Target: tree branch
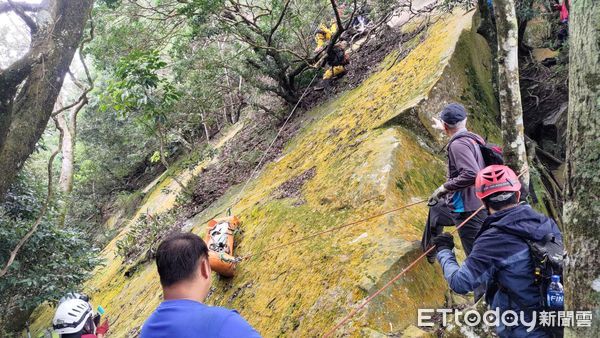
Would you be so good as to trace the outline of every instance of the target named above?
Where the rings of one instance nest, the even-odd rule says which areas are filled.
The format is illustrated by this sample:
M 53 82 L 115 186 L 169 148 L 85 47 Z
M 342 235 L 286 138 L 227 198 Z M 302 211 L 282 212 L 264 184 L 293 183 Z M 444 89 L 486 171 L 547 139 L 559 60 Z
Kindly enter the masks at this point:
M 338 27 L 338 31 L 339 31 L 343 28 L 343 24 L 341 19 L 337 5 L 335 0 L 330 0 L 331 6 L 332 6 L 336 21 Z
M 345 28 L 344 29 L 344 30 L 348 30 L 352 24 L 353 21 L 357 11 L 358 7 L 357 0 L 354 0 L 353 3 L 353 10 Z
M 270 46 L 271 46 L 272 38 L 274 34 L 282 22 L 284 18 L 288 8 L 290 1 L 291 0 L 287 0 L 287 2 L 286 2 L 279 18 L 276 24 L 271 28 L 267 41 L 267 45 Z
M 79 57 L 85 72 L 89 87 L 83 91 L 76 101 L 53 112 L 51 116 L 54 118 L 61 113 L 78 105 L 75 115 L 85 106 L 88 102 L 87 94 L 94 88 L 94 84 L 90 73 L 84 58 L 83 59 L 82 51 L 86 43 L 90 42 L 94 36 L 94 27 L 93 20 L 90 13 L 90 34 L 87 38 L 83 39 L 80 45 L 79 50 Z
M 33 3 L 9 1 L 4 3 L 0 3 L 0 14 L 13 11 L 15 5 L 21 8 L 23 11 L 28 12 L 36 12 L 47 7 L 47 1 L 44 1 L 38 4 Z
M 15 3 L 11 0 L 7 0 L 9 5 L 11 6 L 14 11 L 27 25 L 30 29 L 30 31 L 32 35 L 36 33 L 38 31 L 38 27 L 34 20 L 28 15 L 27 15 L 22 7 L 16 3 Z

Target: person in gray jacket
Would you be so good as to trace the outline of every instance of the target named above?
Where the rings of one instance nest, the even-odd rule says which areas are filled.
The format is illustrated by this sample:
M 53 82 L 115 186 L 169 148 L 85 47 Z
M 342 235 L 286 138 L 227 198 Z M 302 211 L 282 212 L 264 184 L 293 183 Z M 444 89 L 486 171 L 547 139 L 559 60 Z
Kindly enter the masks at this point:
M 440 112 L 440 129 L 442 128 L 450 140 L 447 146 L 447 156 L 448 160 L 447 179 L 441 186 L 434 191 L 429 200 L 430 213 L 445 213 L 449 210 L 454 220 L 454 224 L 460 224 L 482 205 L 481 201 L 476 197 L 474 184 L 477 173 L 486 166 L 478 144 L 485 144 L 484 140 L 478 135 L 468 131 L 466 127 L 467 119 L 467 113 L 464 107 L 457 103 L 451 103 Z M 487 216 L 487 211 L 482 209 L 458 231 L 464 249 L 467 255 L 471 252 L 476 235 L 480 229 L 483 222 Z M 433 232 L 433 236 L 442 232 L 444 224 L 428 224 L 428 229 Z

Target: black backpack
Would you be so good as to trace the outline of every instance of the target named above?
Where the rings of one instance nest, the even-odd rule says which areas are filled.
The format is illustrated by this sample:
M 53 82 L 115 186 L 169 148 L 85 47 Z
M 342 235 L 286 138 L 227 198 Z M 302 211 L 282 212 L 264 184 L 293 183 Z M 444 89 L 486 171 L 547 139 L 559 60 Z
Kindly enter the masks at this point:
M 485 166 L 496 165 L 503 165 L 504 163 L 502 148 L 499 146 L 494 144 L 488 143 L 485 140 L 482 144 L 482 140 L 476 135 L 469 132 L 460 134 L 457 138 L 456 137 L 453 141 L 459 138 L 466 137 L 471 139 L 475 141 L 479 147 L 485 164 Z M 450 144 L 449 142 L 448 148 Z
M 333 67 L 336 66 L 344 65 L 348 64 L 348 62 L 344 49 L 336 45 L 334 45 L 328 55 L 326 60 L 327 64 L 328 64 Z
M 562 241 L 556 238 L 554 234 L 550 233 L 544 236 L 541 240 L 536 241 L 518 236 L 526 242 L 529 248 L 530 254 L 533 264 L 534 284 L 538 287 L 541 301 L 536 308 L 528 310 L 533 310 L 538 312 L 538 317 L 540 311 L 560 311 L 565 309 L 551 308 L 547 301 L 547 296 L 548 288 L 551 283 L 551 275 L 559 275 L 563 283 L 563 266 L 566 255 Z M 496 282 L 497 288 L 509 296 L 509 301 L 513 301 L 523 309 L 529 309 L 525 305 L 520 302 L 511 290 Z M 563 337 L 563 327 L 556 325 L 556 326 L 542 328 L 552 337 Z
M 551 275 L 559 275 L 562 282 L 563 264 L 566 256 L 562 241 L 555 238 L 554 234 L 548 234 L 540 241 L 533 241 L 528 239 L 524 239 L 528 245 L 534 266 L 534 273 L 535 283 L 538 287 L 539 285 L 542 301 L 541 307 L 546 310 L 550 310 L 550 306 L 547 302 L 546 296 L 548 288 L 551 282 Z

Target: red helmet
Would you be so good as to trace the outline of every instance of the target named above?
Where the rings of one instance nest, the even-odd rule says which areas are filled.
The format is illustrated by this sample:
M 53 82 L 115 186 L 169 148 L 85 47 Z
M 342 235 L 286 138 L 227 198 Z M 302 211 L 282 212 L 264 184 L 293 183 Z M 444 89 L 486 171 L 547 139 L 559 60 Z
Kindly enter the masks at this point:
M 479 171 L 475 181 L 476 195 L 479 199 L 483 199 L 492 194 L 499 192 L 518 192 L 521 188 L 521 184 L 517 176 L 513 170 L 504 165 L 491 165 Z

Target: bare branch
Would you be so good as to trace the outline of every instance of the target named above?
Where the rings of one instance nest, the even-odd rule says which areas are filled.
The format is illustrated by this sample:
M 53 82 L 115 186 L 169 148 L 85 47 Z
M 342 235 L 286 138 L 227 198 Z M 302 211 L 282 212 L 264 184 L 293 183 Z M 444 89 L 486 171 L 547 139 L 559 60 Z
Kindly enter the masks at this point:
M 63 107 L 56 111 L 51 114 L 53 118 L 65 111 L 79 105 L 79 106 L 76 110 L 75 117 L 79 111 L 84 105 L 88 103 L 87 95 L 94 87 L 93 81 L 90 74 L 89 69 L 83 57 L 82 52 L 84 45 L 92 40 L 94 36 L 94 26 L 92 18 L 90 13 L 90 29 L 89 36 L 81 41 L 79 49 L 79 57 L 85 72 L 89 87 L 83 91 L 76 101 L 68 105 Z
M 36 33 L 38 29 L 38 27 L 34 20 L 28 15 L 27 15 L 22 7 L 16 3 L 11 0 L 7 0 L 9 5 L 11 6 L 14 11 L 27 25 L 30 29 L 32 35 Z
M 336 21 L 338 27 L 338 31 L 340 31 L 342 29 L 343 25 L 337 5 L 335 0 L 330 0 L 331 6 L 332 6 Z
M 353 5 L 353 10 L 345 28 L 345 30 L 348 30 L 352 24 L 353 21 L 355 17 L 356 13 L 358 9 L 358 7 L 357 0 L 354 0 Z
M 36 4 L 34 3 L 20 2 L 9 1 L 4 3 L 0 3 L 0 14 L 8 12 L 14 11 L 14 7 L 15 5 L 22 9 L 23 11 L 28 12 L 36 12 L 47 7 L 47 1 L 43 1 L 42 3 Z
M 272 27 L 268 37 L 267 40 L 267 45 L 271 46 L 272 38 L 274 34 L 282 22 L 284 18 L 288 8 L 290 1 L 291 0 L 287 0 L 287 2 L 286 2 L 279 18 L 276 24 Z

